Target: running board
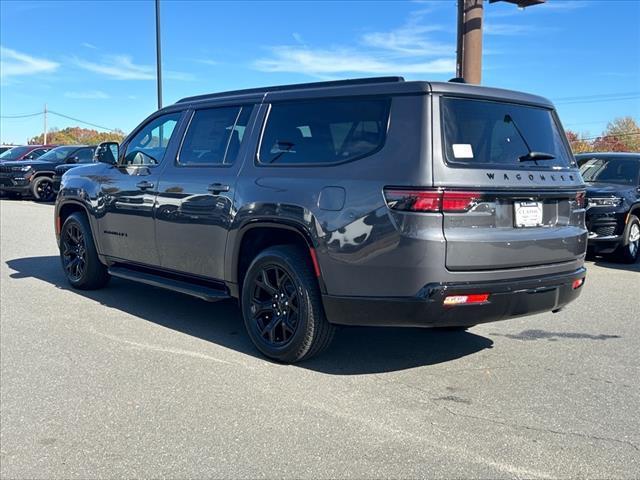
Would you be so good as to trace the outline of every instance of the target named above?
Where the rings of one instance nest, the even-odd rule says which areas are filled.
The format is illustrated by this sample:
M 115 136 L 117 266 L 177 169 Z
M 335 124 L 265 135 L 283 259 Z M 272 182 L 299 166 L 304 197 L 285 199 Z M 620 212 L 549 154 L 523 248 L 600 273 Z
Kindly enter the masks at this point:
M 185 281 L 169 278 L 151 273 L 143 272 L 119 266 L 111 266 L 107 272 L 112 276 L 170 290 L 196 297 L 209 302 L 214 302 L 230 298 L 226 291 L 202 285 L 195 284 Z

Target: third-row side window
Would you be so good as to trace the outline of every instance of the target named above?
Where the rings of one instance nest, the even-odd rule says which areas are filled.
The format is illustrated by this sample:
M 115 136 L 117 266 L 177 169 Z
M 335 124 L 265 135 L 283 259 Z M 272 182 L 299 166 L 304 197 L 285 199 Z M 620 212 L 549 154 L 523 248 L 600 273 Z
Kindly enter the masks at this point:
M 381 148 L 384 143 L 387 129 L 390 100 L 386 98 L 363 99 L 350 98 L 346 99 L 327 99 L 276 104 L 271 105 L 259 152 L 259 161 L 263 164 L 322 164 L 344 162 L 369 155 Z
M 242 107 L 222 107 L 198 110 L 194 113 L 184 140 L 179 156 L 179 164 L 185 166 L 211 166 L 233 164 L 237 156 L 252 109 L 252 105 Z

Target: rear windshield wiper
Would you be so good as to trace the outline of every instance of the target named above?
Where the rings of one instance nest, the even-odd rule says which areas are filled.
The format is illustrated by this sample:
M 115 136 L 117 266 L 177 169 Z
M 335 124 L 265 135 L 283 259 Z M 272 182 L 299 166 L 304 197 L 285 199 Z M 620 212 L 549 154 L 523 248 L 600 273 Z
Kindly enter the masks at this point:
M 544 152 L 533 151 L 529 145 L 525 137 L 512 117 L 508 113 L 504 117 L 504 123 L 511 123 L 525 145 L 528 151 L 528 153 L 519 157 L 518 156 L 519 161 L 527 161 L 548 160 L 555 159 L 555 156 L 552 154 Z
M 530 151 L 530 152 L 526 154 L 519 157 L 519 161 L 527 161 L 546 160 L 550 160 L 555 159 L 555 156 L 549 153 L 543 152 L 534 151 Z

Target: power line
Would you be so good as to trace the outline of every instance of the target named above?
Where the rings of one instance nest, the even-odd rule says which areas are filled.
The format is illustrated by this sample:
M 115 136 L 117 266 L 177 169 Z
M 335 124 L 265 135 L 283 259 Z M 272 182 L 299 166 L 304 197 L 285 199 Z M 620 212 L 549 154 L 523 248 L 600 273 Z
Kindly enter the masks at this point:
M 555 98 L 555 101 L 574 100 L 588 99 L 604 97 L 617 96 L 623 96 L 640 95 L 640 91 L 634 91 L 630 92 L 606 93 L 595 94 L 589 95 L 584 95 L 564 97 L 559 97 Z
M 65 115 L 51 110 L 48 110 L 49 113 L 68 119 L 81 123 L 112 132 L 115 132 L 116 130 L 89 122 L 84 121 L 76 118 Z
M 4 115 L 0 116 L 0 118 L 9 119 L 20 118 L 24 118 L 37 116 L 42 115 L 45 113 L 43 112 L 38 112 L 36 113 L 29 114 L 15 115 Z
M 572 141 L 573 143 L 581 141 L 592 140 L 601 138 L 605 138 L 614 137 L 614 138 L 621 137 L 625 137 L 629 136 L 640 135 L 640 132 L 629 132 L 631 133 L 614 134 L 595 136 L 596 137 L 576 138 L 578 139 Z
M 87 125 L 95 127 L 104 130 L 114 132 L 117 130 L 110 128 L 106 127 L 89 122 L 76 118 L 57 112 L 51 110 L 47 110 L 47 112 L 55 115 Z M 38 113 L 15 115 L 4 115 L 0 116 L 0 118 L 5 119 L 13 119 L 33 117 L 37 116 L 44 115 L 44 111 Z

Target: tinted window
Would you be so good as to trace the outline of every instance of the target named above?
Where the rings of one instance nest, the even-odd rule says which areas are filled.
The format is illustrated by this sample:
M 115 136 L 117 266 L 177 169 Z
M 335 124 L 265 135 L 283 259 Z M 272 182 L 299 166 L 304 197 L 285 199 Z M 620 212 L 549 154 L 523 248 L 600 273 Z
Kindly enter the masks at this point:
M 75 154 L 78 158 L 78 162 L 81 163 L 88 163 L 93 161 L 94 148 L 85 148 L 78 150 Z
M 505 103 L 455 98 L 441 99 L 446 158 L 450 162 L 474 164 L 476 163 L 511 166 L 515 165 L 525 167 L 537 166 L 550 167 L 566 167 L 574 163 L 565 143 L 551 109 Z M 555 157 L 536 160 L 526 160 L 525 156 L 531 152 L 540 152 Z
M 162 160 L 173 133 L 182 114 L 182 111 L 163 115 L 152 120 L 142 128 L 128 144 L 125 152 L 124 161 L 124 165 L 154 165 L 159 164 Z
M 251 106 L 243 107 L 228 107 L 198 110 L 193 115 L 178 158 L 181 165 L 190 166 L 216 165 L 231 164 L 235 161 L 252 108 Z
M 1 154 L 0 158 L 4 160 L 13 160 L 18 159 L 27 152 L 31 147 L 15 147 Z
M 583 179 L 588 182 L 597 182 L 616 183 L 628 185 L 636 185 L 640 174 L 640 162 L 632 159 L 618 158 L 608 158 L 594 158 L 584 161 L 580 169 Z
M 390 100 L 386 99 L 346 99 L 324 100 L 277 104 L 272 105 L 264 132 L 259 153 L 259 161 L 264 164 L 306 164 L 333 163 L 351 160 L 368 155 L 381 148 L 385 140 Z
M 77 146 L 63 146 L 54 148 L 41 155 L 39 159 L 45 161 L 54 162 L 58 162 L 63 160 L 75 151 L 77 150 Z

